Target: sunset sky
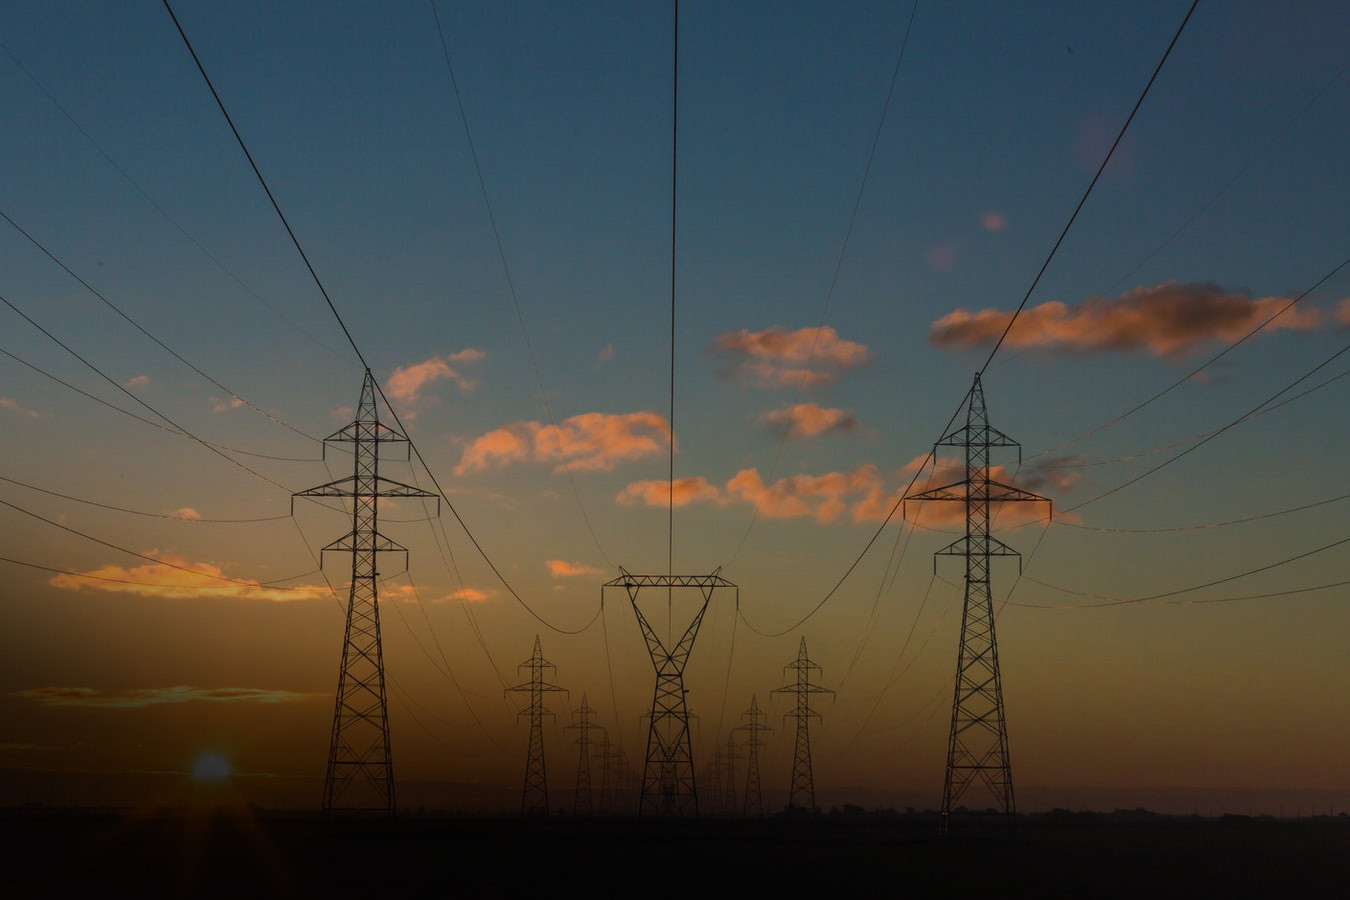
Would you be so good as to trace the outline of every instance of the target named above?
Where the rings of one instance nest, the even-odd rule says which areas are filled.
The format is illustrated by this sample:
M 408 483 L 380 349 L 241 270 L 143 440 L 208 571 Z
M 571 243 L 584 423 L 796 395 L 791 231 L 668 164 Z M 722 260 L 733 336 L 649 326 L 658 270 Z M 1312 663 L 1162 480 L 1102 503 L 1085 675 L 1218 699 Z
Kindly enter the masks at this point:
M 1040 269 L 1190 6 L 1180 0 L 1125 4 L 920 3 L 887 107 L 910 3 L 684 3 L 680 5 L 673 570 L 735 581 L 740 598 L 715 594 L 686 674 L 700 768 L 756 697 L 774 729 L 760 759 L 765 790 L 786 793 L 793 746 L 783 672 L 804 637 L 826 687 L 812 735 L 816 788 L 823 802 L 940 804 L 961 608 L 961 561 L 931 556 L 963 527 L 959 505 L 911 507 L 894 518 L 825 603 L 917 473 L 916 490 L 961 477 L 948 450 L 924 461 Z M 528 736 L 516 685 L 537 633 L 560 686 L 546 734 L 553 805 L 569 805 L 577 755 L 567 724 L 583 696 L 633 764 L 641 762 L 654 674 L 626 595 L 599 587 L 620 572 L 666 572 L 670 424 L 672 20 L 666 2 L 435 4 L 484 182 L 481 188 L 430 4 L 176 3 L 173 8 L 310 261 L 430 470 L 507 584 L 497 577 L 450 512 L 400 500 L 381 505 L 382 529 L 411 553 L 382 559 L 381 610 L 400 803 L 456 804 L 472 790 L 518 799 Z M 1089 787 L 1113 804 L 1171 787 L 1228 792 L 1225 803 L 1350 803 L 1349 536 L 1346 532 L 1350 311 L 1350 84 L 1345 3 L 1200 4 L 1101 178 L 983 378 L 991 423 L 1023 446 L 994 456 L 1003 477 L 1054 499 L 998 515 L 999 536 L 1024 558 L 995 563 L 993 584 L 1014 781 L 1025 809 L 1075 804 Z M 226 762 L 242 797 L 318 807 L 337 677 L 349 561 L 317 551 L 351 527 L 339 505 L 289 495 L 350 473 L 351 458 L 319 442 L 351 419 L 364 372 L 160 3 L 12 2 L 0 6 L 0 558 L 7 647 L 0 659 L 0 802 L 144 802 L 212 757 Z M 432 478 L 392 447 L 382 473 L 426 488 Z

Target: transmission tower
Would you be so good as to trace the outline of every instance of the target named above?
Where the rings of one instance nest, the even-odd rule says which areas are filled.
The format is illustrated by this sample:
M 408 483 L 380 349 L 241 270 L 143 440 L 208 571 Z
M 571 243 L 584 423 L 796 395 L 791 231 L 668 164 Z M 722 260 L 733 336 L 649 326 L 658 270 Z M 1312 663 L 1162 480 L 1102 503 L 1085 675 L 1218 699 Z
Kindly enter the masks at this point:
M 622 760 L 622 755 L 611 742 L 606 731 L 602 736 L 600 753 L 602 773 L 598 814 L 604 816 L 612 815 L 616 812 L 615 793 L 616 783 L 621 775 L 621 770 L 616 764 Z
M 947 833 L 951 814 L 972 784 L 982 783 L 1003 814 L 1012 820 L 1016 813 L 995 632 L 995 618 L 990 587 L 990 558 L 1021 555 L 989 534 L 991 505 L 1013 502 L 1049 502 L 1048 498 L 990 479 L 990 448 L 1017 447 L 1020 465 L 1020 445 L 989 425 L 980 376 L 977 372 L 968 399 L 965 424 L 953 429 L 940 439 L 936 446 L 962 447 L 965 451 L 965 479 L 908 496 L 906 500 L 964 502 L 966 511 L 966 535 L 935 554 L 965 557 L 965 593 L 941 816 L 942 833 Z
M 549 806 L 546 771 L 544 755 L 542 722 L 545 715 L 554 715 L 543 706 L 543 694 L 551 692 L 563 692 L 565 689 L 544 680 L 544 670 L 557 668 L 542 657 L 540 638 L 536 635 L 531 659 L 519 664 L 518 669 L 528 668 L 530 672 L 530 681 L 505 689 L 509 691 L 529 694 L 529 706 L 518 714 L 530 718 L 530 740 L 522 796 L 521 815 L 549 815 Z
M 379 620 L 376 554 L 383 552 L 403 552 L 407 559 L 406 549 L 377 531 L 378 499 L 388 497 L 436 499 L 439 511 L 439 496 L 380 476 L 380 444 L 407 442 L 406 436 L 379 421 L 374 382 L 367 368 L 355 420 L 324 440 L 325 457 L 328 442 L 352 444 L 353 475 L 297 493 L 296 498 L 338 497 L 352 500 L 352 531 L 322 549 L 321 564 L 330 550 L 351 553 L 351 581 L 341 662 L 327 765 L 322 809 L 325 815 L 337 812 L 382 812 L 392 816 L 396 809 L 385 678 Z
M 649 814 L 667 816 L 699 815 L 683 674 L 700 626 L 714 591 L 720 588 L 739 589 L 714 571 L 711 575 L 634 575 L 621 568 L 621 576 L 602 586 L 602 603 L 604 588 L 624 587 L 647 644 L 656 675 L 645 763 L 639 800 L 639 815 Z M 669 619 L 673 626 L 673 594 L 676 589 L 698 589 L 703 601 L 673 648 L 667 648 L 640 607 L 638 597 L 642 588 L 666 588 L 669 605 Z
M 590 731 L 594 729 L 604 730 L 590 720 L 594 712 L 588 705 L 587 695 L 583 692 L 583 697 L 574 722 L 566 726 L 566 730 L 576 730 L 579 734 L 577 741 L 579 748 L 579 757 L 573 813 L 574 816 L 591 815 L 593 811 L 592 802 L 590 757 L 589 750 L 592 742 Z M 602 789 L 602 804 L 608 785 L 608 767 L 606 762 L 605 779 Z M 604 747 L 608 747 L 608 739 L 606 734 Z
M 796 704 L 793 710 L 785 714 L 784 718 L 791 717 L 796 718 L 796 741 L 788 808 L 788 812 L 799 811 L 814 815 L 817 811 L 815 803 L 808 723 L 811 718 L 820 718 L 819 714 L 810 708 L 809 699 L 812 694 L 833 693 L 830 689 L 811 683 L 811 671 L 820 671 L 821 667 L 809 660 L 804 636 L 800 641 L 798 658 L 784 668 L 796 672 L 795 680 L 789 684 L 773 690 L 773 693 L 787 693 L 795 696 Z
M 759 732 L 774 730 L 760 721 L 766 714 L 757 706 L 757 697 L 752 694 L 752 704 L 750 709 L 742 713 L 742 717 L 749 717 L 749 721 L 735 728 L 734 731 L 745 731 L 749 734 L 744 742 L 747 752 L 747 780 L 744 801 L 743 814 L 748 817 L 763 817 L 763 805 L 760 781 L 759 749 L 766 745 L 759 737 Z
M 736 762 L 744 757 L 737 753 L 734 734 L 728 734 L 726 748 L 722 755 L 725 766 L 724 773 L 719 780 L 722 780 L 722 803 L 718 809 L 718 814 L 733 818 L 739 814 L 735 783 Z

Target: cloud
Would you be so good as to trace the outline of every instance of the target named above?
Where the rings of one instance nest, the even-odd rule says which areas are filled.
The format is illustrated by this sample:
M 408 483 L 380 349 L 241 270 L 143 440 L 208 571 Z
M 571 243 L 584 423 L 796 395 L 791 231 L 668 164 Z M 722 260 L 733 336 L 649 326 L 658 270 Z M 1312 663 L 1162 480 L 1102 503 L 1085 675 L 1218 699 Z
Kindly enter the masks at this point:
M 390 398 L 400 402 L 407 410 L 408 418 L 414 418 L 417 412 L 415 408 L 422 399 L 422 391 L 429 385 L 438 381 L 447 380 L 454 382 L 463 394 L 475 388 L 477 382 L 464 377 L 452 364 L 458 365 L 478 362 L 487 356 L 484 351 L 473 348 L 466 349 L 444 356 L 434 356 L 421 362 L 396 368 L 386 382 Z
M 142 374 L 129 379 L 124 385 L 127 389 L 140 393 L 150 386 L 151 380 L 149 376 Z
M 732 358 L 730 366 L 720 372 L 725 376 L 750 380 L 761 386 L 773 388 L 796 387 L 809 388 L 832 381 L 842 373 L 865 364 L 871 359 L 866 345 L 840 338 L 832 327 L 805 328 L 789 332 L 776 325 L 763 331 L 751 332 L 744 329 L 719 335 L 714 340 L 710 351 Z
M 958 259 L 958 251 L 955 245 L 947 243 L 931 244 L 926 250 L 926 260 L 929 267 L 933 272 L 944 273 L 950 271 L 956 266 Z
M 200 701 L 208 702 L 276 704 L 299 702 L 329 695 L 313 693 L 299 693 L 283 690 L 251 688 L 202 688 L 181 685 L 172 687 L 135 689 L 119 692 L 108 692 L 86 687 L 66 687 L 52 686 L 11 692 L 10 696 L 34 701 L 44 706 L 60 706 L 122 708 L 137 708 L 165 704 L 177 704 Z
M 471 603 L 484 601 L 491 598 L 495 592 L 465 586 L 453 591 L 447 595 L 447 599 L 452 600 Z
M 666 480 L 649 480 L 630 483 L 616 497 L 618 502 L 625 505 L 641 504 L 651 507 L 666 508 L 671 501 L 676 508 L 702 501 L 720 502 L 723 498 L 718 488 L 701 476 L 676 479 L 673 483 Z
M 213 396 L 209 398 L 210 407 L 212 412 L 218 414 L 226 412 L 230 410 L 239 408 L 245 405 L 244 401 L 235 395 L 227 399 L 218 398 Z
M 1002 465 L 990 466 L 988 476 L 990 480 L 1044 495 L 1047 490 L 1068 490 L 1080 481 L 1080 474 L 1073 469 L 1053 468 L 1075 462 L 1082 457 L 1052 457 L 1042 463 L 1045 468 L 1025 466 L 1015 475 Z M 965 502 L 953 500 L 945 501 L 910 501 L 904 504 L 903 513 L 908 521 L 922 528 L 941 528 L 964 527 L 966 516 Z M 995 531 L 1045 519 L 1047 512 L 1046 504 L 1026 501 L 996 502 L 990 504 L 991 526 Z M 942 456 L 937 459 L 930 474 L 917 480 L 914 493 L 963 481 L 966 477 L 965 461 L 955 456 Z M 898 491 L 883 507 L 873 506 L 861 512 L 858 518 L 880 521 L 900 495 Z M 928 458 L 926 454 L 914 458 L 902 468 L 901 475 L 905 482 Z
M 856 429 L 858 423 L 856 418 L 851 412 L 834 408 L 825 408 L 813 403 L 805 403 L 786 407 L 768 412 L 761 416 L 761 421 L 778 429 L 787 428 L 787 437 L 813 437 L 828 433 L 850 433 Z
M 997 233 L 1006 230 L 1007 226 L 1007 219 L 1003 214 L 993 211 L 986 211 L 980 215 L 980 225 L 984 230 Z
M 834 522 L 849 509 L 850 501 L 858 503 L 882 491 L 882 481 L 874 464 L 864 464 L 848 472 L 831 472 L 820 475 L 801 474 L 783 477 L 767 487 L 756 469 L 740 470 L 726 485 L 727 496 L 753 505 L 760 516 L 767 518 L 813 517 L 820 524 Z
M 1342 327 L 1350 327 L 1350 298 L 1343 298 L 1337 305 L 1333 314 L 1335 320 L 1338 325 Z
M 0 396 L 0 409 L 4 409 L 29 418 L 42 418 L 43 414 L 27 408 L 11 398 Z
M 184 507 L 173 510 L 172 514 L 180 519 L 195 520 L 200 520 L 202 517 L 198 511 L 191 507 Z
M 597 352 L 596 359 L 596 365 L 598 366 L 611 360 L 615 354 L 615 349 L 612 343 L 607 343 Z
M 1212 340 L 1234 341 L 1288 304 L 1288 298 L 1273 297 L 1254 299 L 1204 282 L 1136 288 L 1114 299 L 1093 297 L 1073 305 L 1052 301 L 1024 310 L 1004 342 L 1010 347 L 1034 347 L 1060 353 L 1086 354 L 1107 351 L 1142 351 L 1161 358 L 1174 359 L 1196 351 Z M 960 308 L 932 323 L 929 341 L 945 349 L 965 350 L 994 344 L 1010 322 L 1013 313 L 990 309 L 972 313 Z M 1322 327 L 1325 316 L 1316 309 L 1292 309 L 1270 323 L 1266 330 L 1307 331 Z
M 565 578 L 603 575 L 602 570 L 583 563 L 570 563 L 563 560 L 547 560 L 546 562 L 551 578 Z
M 104 565 L 83 573 L 61 574 L 50 579 L 48 583 L 57 588 L 79 591 L 89 590 L 178 599 L 207 598 L 227 598 L 284 602 L 313 599 L 331 596 L 328 586 L 298 585 L 289 589 L 263 585 L 253 580 L 222 581 L 223 571 L 219 566 L 204 562 L 191 563 L 181 557 L 152 551 L 147 554 L 161 561 L 127 568 L 112 564 Z
M 514 423 L 484 434 L 470 443 L 455 470 L 456 475 L 498 467 L 521 461 L 556 462 L 555 472 L 569 468 L 575 470 L 609 471 L 617 464 L 667 453 L 672 437 L 666 419 L 652 411 L 625 414 L 585 413 L 565 419 L 558 427 L 531 421 Z

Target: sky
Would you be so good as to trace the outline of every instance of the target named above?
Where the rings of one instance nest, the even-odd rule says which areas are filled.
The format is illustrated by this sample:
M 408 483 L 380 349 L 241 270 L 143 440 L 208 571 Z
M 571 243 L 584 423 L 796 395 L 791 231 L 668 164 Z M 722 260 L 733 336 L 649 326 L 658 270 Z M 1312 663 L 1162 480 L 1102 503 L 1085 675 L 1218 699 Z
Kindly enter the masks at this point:
M 926 460 L 981 368 L 991 423 L 1022 446 L 994 452 L 1001 476 L 1054 501 L 995 512 L 996 535 L 1023 555 L 993 566 L 1012 772 L 1024 810 L 1090 804 L 1292 812 L 1350 802 L 1346 480 L 1335 460 L 1346 443 L 1350 196 L 1346 5 L 1200 4 L 1046 270 L 1036 277 L 1183 19 L 1188 3 L 683 3 L 680 8 L 672 415 L 672 7 L 655 3 L 393 4 L 177 3 L 179 20 L 341 319 L 326 304 L 161 4 L 12 3 L 0 7 L 0 423 L 0 599 L 12 638 L 0 664 L 0 803 L 170 802 L 208 758 L 224 761 L 241 796 L 270 805 L 319 805 L 350 569 L 317 551 L 351 527 L 340 506 L 290 495 L 350 473 L 351 457 L 320 442 L 351 419 L 364 373 L 344 323 L 425 464 L 390 446 L 381 473 L 426 488 L 435 478 L 454 508 L 382 503 L 381 529 L 410 553 L 381 559 L 381 614 L 400 805 L 509 807 L 518 801 L 529 733 L 514 686 L 538 636 L 557 685 L 544 737 L 554 806 L 570 803 L 578 750 L 568 724 L 584 698 L 629 761 L 641 760 L 654 675 L 627 595 L 600 586 L 630 570 L 688 574 L 719 572 L 739 589 L 713 595 L 685 675 L 700 771 L 756 698 L 771 727 L 760 770 L 769 800 L 787 794 L 793 746 L 786 670 L 804 637 L 823 686 L 811 732 L 815 781 L 822 804 L 939 805 L 963 596 L 961 560 L 932 557 L 964 528 L 959 504 L 892 507 L 904 493 L 962 477 L 950 449 Z M 640 600 L 668 628 L 693 614 L 692 598 Z M 996 340 L 1025 296 L 1027 305 L 990 361 Z M 672 432 L 676 507 L 667 522 Z

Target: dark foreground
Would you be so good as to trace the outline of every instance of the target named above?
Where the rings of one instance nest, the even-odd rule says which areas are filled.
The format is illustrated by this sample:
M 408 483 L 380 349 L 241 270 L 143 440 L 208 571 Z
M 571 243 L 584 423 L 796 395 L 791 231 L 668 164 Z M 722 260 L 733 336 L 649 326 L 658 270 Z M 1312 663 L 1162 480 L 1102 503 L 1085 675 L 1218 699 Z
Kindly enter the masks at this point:
M 1350 896 L 1350 825 L 1347 820 L 1067 824 L 1029 821 L 1012 828 L 967 823 L 942 840 L 928 821 L 746 820 L 519 819 L 412 816 L 389 822 L 324 822 L 316 817 L 231 811 L 208 813 L 149 812 L 69 814 L 27 810 L 0 812 L 0 897 L 94 896 L 273 897 L 465 895 L 486 889 L 502 896 L 608 896 L 620 892 L 662 897 L 724 894 L 729 887 L 758 893 L 795 888 L 858 892 L 863 896 L 934 897 L 989 891 L 1005 896 Z

